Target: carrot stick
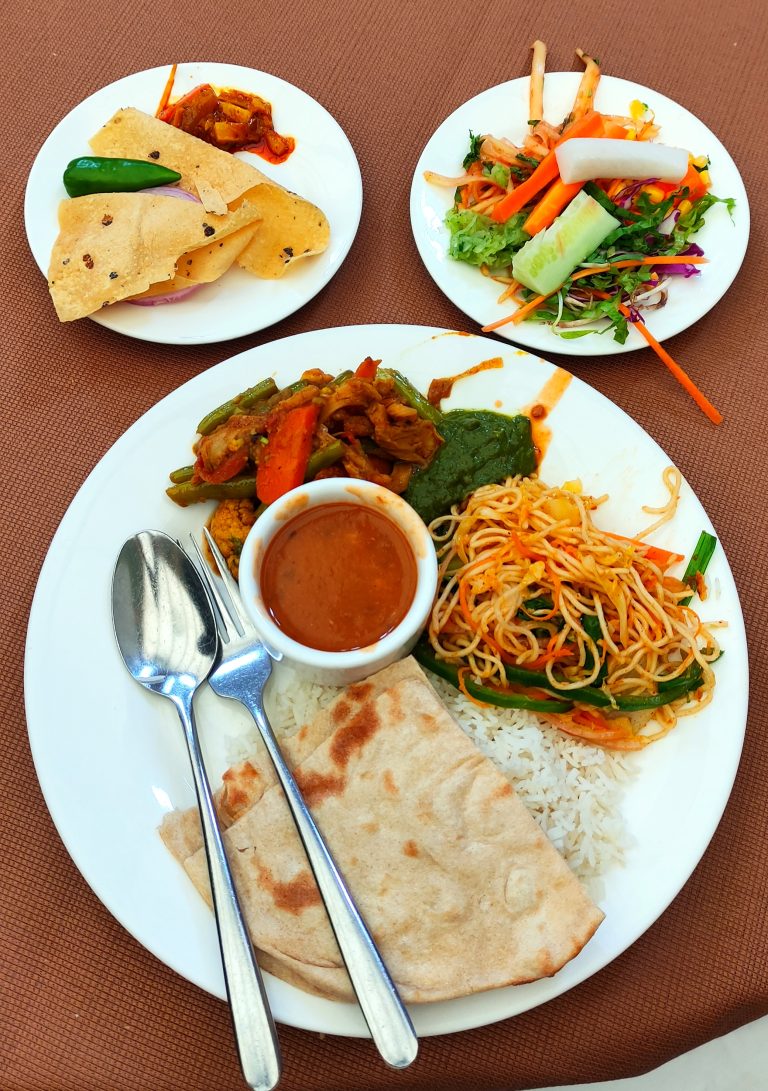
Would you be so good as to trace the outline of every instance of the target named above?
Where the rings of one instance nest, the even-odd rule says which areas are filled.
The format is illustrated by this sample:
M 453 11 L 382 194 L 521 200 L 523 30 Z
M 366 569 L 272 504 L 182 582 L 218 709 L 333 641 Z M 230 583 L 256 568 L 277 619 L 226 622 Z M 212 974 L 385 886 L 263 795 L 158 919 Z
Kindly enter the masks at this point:
M 531 212 L 523 225 L 523 230 L 532 236 L 551 225 L 557 217 L 583 187 L 583 182 L 568 184 L 558 178 L 552 184 Z
M 155 117 L 159 118 L 169 102 L 175 80 L 177 68 L 177 64 L 173 63 L 171 70 L 156 111 Z
M 719 412 L 699 389 L 687 374 L 656 340 L 642 321 L 632 323 L 686 391 L 712 422 L 717 425 L 721 424 L 724 416 Z M 631 312 L 621 304 L 619 309 L 629 318 Z
M 497 222 L 505 222 L 529 203 L 541 190 L 558 176 L 559 172 L 554 148 L 541 160 L 539 165 L 528 178 L 513 190 L 494 207 L 491 216 Z M 558 141 L 555 147 L 573 137 L 600 136 L 603 130 L 602 117 L 598 112 L 590 112 L 570 125 Z
M 319 412 L 317 405 L 310 403 L 291 410 L 280 419 L 275 429 L 269 435 L 268 442 L 258 465 L 256 483 L 257 497 L 264 503 L 272 503 L 291 489 L 303 484 Z
M 549 293 L 540 295 L 529 301 L 513 313 L 488 325 L 482 327 L 482 332 L 492 331 L 509 322 L 517 323 L 533 311 L 543 302 L 562 289 L 561 285 Z M 572 274 L 569 279 L 573 280 L 607 270 L 611 267 L 607 265 L 578 271 Z
M 712 422 L 717 425 L 722 424 L 723 416 L 706 397 L 687 374 L 666 351 L 653 336 L 643 322 L 633 321 L 630 310 L 623 303 L 619 303 L 619 311 L 631 321 L 634 327 L 644 338 L 681 385 Z M 607 299 L 611 298 L 608 293 L 594 291 L 594 295 Z

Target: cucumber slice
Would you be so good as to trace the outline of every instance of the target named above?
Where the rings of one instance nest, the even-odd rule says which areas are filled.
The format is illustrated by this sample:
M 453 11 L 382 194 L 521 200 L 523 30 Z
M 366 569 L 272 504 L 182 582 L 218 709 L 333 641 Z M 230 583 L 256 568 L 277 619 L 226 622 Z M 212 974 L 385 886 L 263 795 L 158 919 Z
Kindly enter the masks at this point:
M 517 252 L 513 261 L 513 277 L 525 286 L 539 294 L 548 294 L 557 289 L 573 271 L 612 231 L 621 226 L 620 222 L 591 197 L 581 190 L 550 227 L 538 233 Z

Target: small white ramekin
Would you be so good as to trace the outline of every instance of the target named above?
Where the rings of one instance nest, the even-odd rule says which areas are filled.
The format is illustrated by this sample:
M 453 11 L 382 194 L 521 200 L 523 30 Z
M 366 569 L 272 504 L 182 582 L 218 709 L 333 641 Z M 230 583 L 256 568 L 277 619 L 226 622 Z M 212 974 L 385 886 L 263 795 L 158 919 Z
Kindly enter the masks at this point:
M 429 616 L 437 586 L 437 561 L 434 546 L 426 526 L 411 506 L 396 494 L 371 482 L 347 478 L 329 478 L 308 483 L 291 491 L 269 506 L 260 516 L 247 537 L 242 550 L 239 568 L 239 583 L 243 600 L 250 617 L 266 644 L 277 652 L 305 679 L 332 685 L 344 685 L 361 680 L 407 655 L 415 644 Z M 265 606 L 260 587 L 260 571 L 267 548 L 275 535 L 292 518 L 313 506 L 345 503 L 371 507 L 386 515 L 401 528 L 412 548 L 417 568 L 416 588 L 412 604 L 401 622 L 382 639 L 364 648 L 342 652 L 320 651 L 295 641 L 276 625 Z

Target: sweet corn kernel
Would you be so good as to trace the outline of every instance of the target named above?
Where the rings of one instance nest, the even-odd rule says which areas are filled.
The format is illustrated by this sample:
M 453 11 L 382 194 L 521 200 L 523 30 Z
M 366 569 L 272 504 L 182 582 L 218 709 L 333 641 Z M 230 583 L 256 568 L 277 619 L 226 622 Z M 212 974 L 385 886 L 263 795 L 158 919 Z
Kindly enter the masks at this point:
M 708 160 L 707 156 L 700 156 L 695 158 L 691 157 L 691 164 L 695 167 L 701 170 L 708 166 Z
M 704 170 L 700 172 L 700 179 L 703 185 L 709 188 L 711 184 L 711 179 L 710 174 L 708 170 Z
M 652 202 L 659 203 L 665 199 L 665 192 L 657 186 L 653 185 L 644 186 L 644 191 Z
M 687 214 L 691 210 L 692 206 L 691 202 L 687 199 L 683 199 L 680 203 L 678 207 L 678 211 L 682 214 Z

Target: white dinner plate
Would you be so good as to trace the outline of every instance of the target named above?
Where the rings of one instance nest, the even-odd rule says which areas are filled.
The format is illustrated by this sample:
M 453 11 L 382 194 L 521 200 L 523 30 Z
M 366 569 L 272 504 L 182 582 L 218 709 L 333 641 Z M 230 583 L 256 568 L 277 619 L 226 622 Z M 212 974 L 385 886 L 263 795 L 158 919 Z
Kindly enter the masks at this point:
M 113 640 L 110 610 L 112 569 L 124 540 L 142 529 L 162 529 L 182 540 L 205 523 L 211 506 L 176 507 L 165 495 L 168 471 L 188 461 L 196 422 L 211 408 L 268 375 L 283 385 L 298 378 L 302 359 L 333 373 L 355 366 L 369 354 L 402 371 L 424 390 L 432 377 L 453 375 L 500 352 L 500 342 L 417 326 L 373 325 L 320 330 L 265 344 L 201 373 L 151 408 L 112 447 L 85 481 L 61 522 L 44 563 L 33 602 L 26 649 L 25 688 L 29 735 L 38 778 L 53 820 L 74 861 L 101 901 L 135 937 L 171 968 L 220 998 L 224 990 L 213 918 L 185 874 L 164 847 L 156 831 L 165 812 L 194 804 L 194 792 L 180 728 L 171 705 L 138 686 L 127 674 Z M 539 1005 L 584 980 L 615 958 L 655 921 L 689 877 L 710 840 L 729 797 L 742 746 L 747 704 L 747 653 L 739 600 L 727 560 L 719 546 L 707 574 L 710 596 L 699 606 L 703 619 L 728 621 L 720 639 L 726 653 L 716 666 L 717 683 L 712 703 L 695 716 L 684 718 L 668 737 L 632 758 L 640 768 L 624 795 L 623 812 L 631 842 L 625 865 L 607 872 L 600 902 L 607 918 L 581 953 L 552 979 L 411 1009 L 420 1035 L 457 1031 L 503 1019 Z M 640 506 L 665 502 L 662 472 L 671 460 L 634 421 L 593 389 L 574 377 L 547 420 L 553 434 L 541 467 L 542 478 L 555 484 L 578 476 L 589 494 L 611 494 L 598 519 L 605 528 L 633 534 L 649 523 Z M 509 412 L 533 403 L 555 366 L 503 345 L 504 370 L 484 371 L 456 384 L 447 407 L 487 407 Z M 367 1031 L 357 1007 L 312 997 L 269 977 L 269 994 L 277 1020 L 316 1031 L 363 1036 Z M 255 730 L 244 710 L 205 689 L 199 696 L 198 719 L 212 782 L 217 783 L 243 733 Z M 691 488 L 684 482 L 677 516 L 653 537 L 654 544 L 690 555 L 701 530 L 713 527 Z
M 257 332 L 295 312 L 315 296 L 339 269 L 355 238 L 362 210 L 362 180 L 355 152 L 341 127 L 323 106 L 299 88 L 269 73 L 223 63 L 197 62 L 178 65 L 173 94 L 174 100 L 203 82 L 255 93 L 271 102 L 276 131 L 296 138 L 296 148 L 283 164 L 272 165 L 256 154 L 245 152 L 237 154 L 275 182 L 314 203 L 326 214 L 330 225 L 330 246 L 321 254 L 297 262 L 280 280 L 261 280 L 234 265 L 219 281 L 206 285 L 181 302 L 151 307 L 120 302 L 88 317 L 109 329 L 143 340 L 171 344 L 199 344 L 223 341 Z M 170 70 L 170 65 L 128 75 L 96 92 L 65 116 L 46 139 L 31 168 L 25 195 L 25 225 L 31 251 L 43 274 L 47 276 L 51 251 L 58 232 L 57 212 L 60 201 L 67 198 L 61 177 L 69 160 L 90 153 L 88 141 L 120 108 L 132 106 L 154 115 Z
M 417 249 L 430 275 L 447 297 L 482 327 L 513 312 L 514 304 L 496 302 L 504 287 L 481 274 L 478 269 L 448 257 L 449 233 L 443 219 L 452 206 L 454 189 L 428 184 L 423 175 L 427 169 L 454 178 L 462 173 L 462 161 L 469 147 L 469 132 L 494 134 L 520 144 L 527 130 L 529 78 L 525 76 L 488 89 L 459 107 L 439 126 L 421 154 L 413 176 L 410 201 L 411 224 Z M 687 328 L 709 311 L 723 296 L 739 271 L 749 237 L 749 208 L 745 189 L 737 167 L 722 144 L 703 122 L 677 103 L 653 90 L 617 77 L 601 76 L 595 99 L 594 108 L 604 113 L 628 116 L 630 103 L 637 98 L 652 109 L 661 128 L 658 142 L 687 149 L 694 155 L 709 155 L 713 194 L 737 201 L 732 219 L 724 205 L 716 205 L 707 212 L 704 227 L 692 238 L 704 249 L 710 261 L 698 277 L 674 279 L 665 308 L 647 313 L 647 326 L 659 342 Z M 524 321 L 517 325 L 505 325 L 493 332 L 518 344 L 545 352 L 584 356 L 608 355 L 647 347 L 647 341 L 631 327 L 625 345 L 617 344 L 610 331 L 572 339 L 561 338 L 544 324 Z M 575 72 L 554 72 L 546 74 L 544 88 L 544 113 L 547 121 L 559 125 L 572 107 L 581 74 Z

